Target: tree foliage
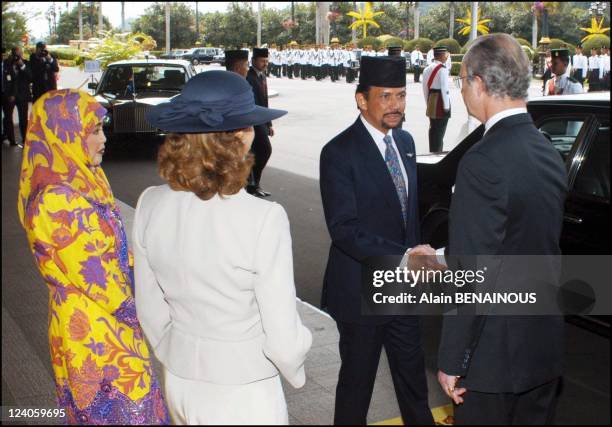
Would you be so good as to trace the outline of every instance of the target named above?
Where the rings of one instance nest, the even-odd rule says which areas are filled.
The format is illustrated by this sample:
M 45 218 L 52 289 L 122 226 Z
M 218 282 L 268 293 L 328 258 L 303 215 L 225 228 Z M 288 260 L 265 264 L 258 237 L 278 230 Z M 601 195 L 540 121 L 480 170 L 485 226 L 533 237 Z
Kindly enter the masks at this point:
M 170 34 L 171 48 L 192 48 L 196 40 L 195 21 L 195 14 L 193 10 L 183 2 L 170 2 Z M 165 2 L 156 2 L 147 8 L 142 15 L 135 20 L 132 24 L 133 31 L 143 33 L 149 35 L 157 42 L 160 47 L 165 47 L 166 41 L 166 25 Z M 230 32 L 224 35 L 227 37 L 232 36 Z
M 23 36 L 27 33 L 26 18 L 22 13 L 13 10 L 13 2 L 2 2 L 2 46 L 9 49 L 14 46 L 21 45 Z
M 441 39 L 436 42 L 434 46 L 435 47 L 439 46 L 443 46 L 447 47 L 450 53 L 453 54 L 459 54 L 461 49 L 461 45 L 454 39 L 451 39 L 447 38 L 445 39 Z
M 69 40 L 79 39 L 78 6 L 74 6 L 72 10 L 62 13 L 59 17 L 56 36 L 54 42 L 61 44 L 68 44 Z M 93 7 L 83 1 L 82 6 L 83 37 L 86 40 L 92 37 L 99 37 L 98 28 L 98 7 L 97 2 L 93 2 Z M 104 30 L 110 30 L 112 26 L 108 18 L 103 15 L 103 22 Z
M 92 59 L 99 60 L 103 69 L 109 64 L 117 61 L 131 59 L 140 55 L 146 50 L 151 47 L 155 47 L 156 43 L 151 36 L 141 33 L 115 33 L 109 31 L 104 33 L 104 37 L 99 45 L 86 54 L 77 59 L 77 64 L 83 67 L 85 59 Z

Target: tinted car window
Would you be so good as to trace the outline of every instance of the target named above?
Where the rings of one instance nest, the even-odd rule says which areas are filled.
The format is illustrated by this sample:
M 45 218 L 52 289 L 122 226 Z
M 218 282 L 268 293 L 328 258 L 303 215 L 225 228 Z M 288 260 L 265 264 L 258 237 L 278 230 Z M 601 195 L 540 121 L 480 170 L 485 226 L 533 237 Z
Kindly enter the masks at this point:
M 592 142 L 585 159 L 581 165 L 575 180 L 574 188 L 574 192 L 590 196 L 598 197 L 608 201 L 610 200 L 610 130 L 609 125 L 599 127 L 596 139 Z
M 584 119 L 570 118 L 556 118 L 545 121 L 539 129 L 546 137 L 550 139 L 554 146 L 560 153 L 564 160 L 566 160 L 567 156 L 571 150 L 578 134 L 584 123 Z
M 110 67 L 99 91 L 108 94 L 112 94 L 118 97 L 131 96 L 134 92 L 134 86 L 136 93 L 150 91 L 180 91 L 184 85 L 186 80 L 186 71 L 182 66 L 162 65 L 132 66 L 127 65 L 125 66 Z

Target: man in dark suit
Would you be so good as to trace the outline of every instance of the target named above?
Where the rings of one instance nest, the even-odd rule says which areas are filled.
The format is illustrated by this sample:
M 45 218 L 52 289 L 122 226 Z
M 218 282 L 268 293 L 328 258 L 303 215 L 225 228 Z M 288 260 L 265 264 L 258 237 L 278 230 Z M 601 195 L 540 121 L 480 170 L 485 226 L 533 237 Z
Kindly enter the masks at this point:
M 563 220 L 567 181 L 564 163 L 552 144 L 538 131 L 526 109 L 526 101 L 531 78 L 528 59 L 517 41 L 506 33 L 479 37 L 464 57 L 460 72 L 461 92 L 469 114 L 486 124 L 483 138 L 464 155 L 459 164 L 449 218 L 449 269 L 477 270 L 476 260 L 479 256 L 494 255 L 498 260 L 494 271 L 488 271 L 486 276 L 495 277 L 495 284 L 506 283 L 513 290 L 528 282 L 532 270 L 516 263 L 517 258 L 507 255 L 529 255 L 547 267 L 547 280 L 555 281 L 555 257 L 560 254 L 559 243 Z M 445 316 L 439 351 L 438 379 L 443 389 L 455 403 L 455 424 L 548 424 L 553 422 L 557 391 L 562 371 L 564 348 L 564 325 L 562 316 L 479 316 L 468 314 L 460 308 L 459 315 Z
M 255 161 L 247 189 L 248 192 L 258 197 L 264 197 L 271 196 L 269 192 L 263 190 L 260 186 L 260 180 L 264 169 L 271 155 L 272 148 L 269 137 L 274 136 L 274 130 L 271 122 L 254 127 L 255 131 L 255 136 L 251 150 L 255 157 Z M 268 64 L 268 48 L 253 48 L 252 64 L 247 75 L 247 80 L 252 86 L 255 97 L 255 102 L 258 106 L 268 107 L 268 96 L 267 79 L 265 74 Z
M 59 67 L 57 59 L 50 54 L 43 42 L 38 42 L 36 45 L 36 51 L 30 55 L 30 65 L 32 72 L 32 84 L 33 102 L 34 102 L 41 96 L 48 91 L 57 89 L 56 73 L 59 73 Z
M 13 114 L 15 107 L 17 108 L 19 125 L 22 141 L 20 147 L 25 140 L 26 135 L 29 103 L 32 99 L 30 86 L 31 82 L 31 71 L 28 61 L 24 60 L 21 48 L 17 47 L 12 47 L 10 56 L 3 63 L 3 82 L 2 103 L 4 118 L 4 127 L 11 145 L 18 145 L 15 136 L 13 120 Z
M 241 49 L 239 50 L 225 50 L 225 66 L 227 71 L 231 71 L 236 73 L 246 78 L 249 70 L 248 59 L 248 50 Z
M 353 124 L 325 145 L 320 156 L 320 187 L 326 222 L 332 241 L 324 282 L 322 305 L 335 319 L 340 335 L 339 349 L 342 362 L 336 392 L 334 424 L 365 424 L 382 348 L 386 351 L 403 421 L 415 425 L 434 424 L 429 405 L 419 318 L 415 316 L 365 316 L 361 314 L 361 268 L 370 256 L 403 255 L 420 241 L 418 212 L 416 159 L 414 142 L 410 134 L 398 128 L 404 114 L 406 90 L 405 59 L 395 57 L 362 57 L 360 76 L 355 98 L 361 115 Z M 431 247 L 422 254 L 436 254 Z M 415 247 L 411 254 L 425 247 Z

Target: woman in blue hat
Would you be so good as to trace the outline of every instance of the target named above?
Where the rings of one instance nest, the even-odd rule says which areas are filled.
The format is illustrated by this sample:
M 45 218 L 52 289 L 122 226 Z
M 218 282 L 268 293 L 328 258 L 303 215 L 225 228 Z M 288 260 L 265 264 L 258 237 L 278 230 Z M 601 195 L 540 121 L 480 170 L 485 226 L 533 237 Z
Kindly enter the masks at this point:
M 251 196 L 244 189 L 253 161 L 249 150 L 254 137 L 253 127 L 280 117 L 287 112 L 256 106 L 252 89 L 244 78 L 228 71 L 210 71 L 197 75 L 188 82 L 181 93 L 170 101 L 152 108 L 146 116 L 150 123 L 168 134 L 159 152 L 159 172 L 168 184 L 146 189 L 137 205 L 134 227 L 135 285 L 137 312 L 146 336 L 164 368 L 166 398 L 174 422 L 181 424 L 288 424 L 287 408 L 279 376 L 279 371 L 293 387 L 300 388 L 305 384 L 304 360 L 312 342 L 311 333 L 302 323 L 296 309 L 290 230 L 285 210 L 278 204 Z

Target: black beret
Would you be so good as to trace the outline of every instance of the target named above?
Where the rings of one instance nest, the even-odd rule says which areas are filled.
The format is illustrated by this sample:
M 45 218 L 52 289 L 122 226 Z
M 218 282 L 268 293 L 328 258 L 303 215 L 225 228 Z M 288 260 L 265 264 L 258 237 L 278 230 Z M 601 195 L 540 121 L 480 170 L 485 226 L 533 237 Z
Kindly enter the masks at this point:
M 266 48 L 253 48 L 253 58 L 263 57 L 264 58 L 268 58 L 268 49 Z
M 249 51 L 240 49 L 241 50 L 226 50 L 225 53 L 225 57 L 226 61 L 239 60 L 248 60 L 248 52 Z
M 361 56 L 359 83 L 367 86 L 388 87 L 406 87 L 406 64 L 404 58 L 393 56 L 382 56 L 378 57 L 368 56 Z

